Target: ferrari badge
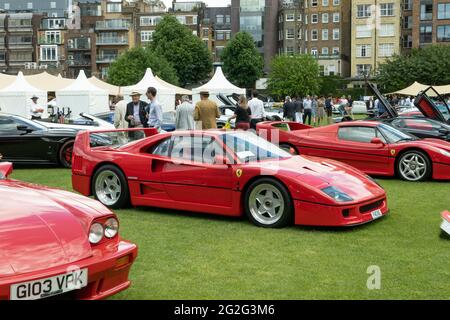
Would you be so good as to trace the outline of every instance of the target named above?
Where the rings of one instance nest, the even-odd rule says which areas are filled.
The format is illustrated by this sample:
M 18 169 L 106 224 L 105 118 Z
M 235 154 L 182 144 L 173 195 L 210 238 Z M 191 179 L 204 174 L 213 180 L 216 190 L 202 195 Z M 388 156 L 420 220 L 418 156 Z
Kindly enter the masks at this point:
M 242 169 L 237 169 L 236 171 L 236 175 L 239 179 L 240 178 L 243 172 Z
M 396 151 L 397 150 L 393 149 L 390 151 L 392 156 L 394 156 L 396 152 Z

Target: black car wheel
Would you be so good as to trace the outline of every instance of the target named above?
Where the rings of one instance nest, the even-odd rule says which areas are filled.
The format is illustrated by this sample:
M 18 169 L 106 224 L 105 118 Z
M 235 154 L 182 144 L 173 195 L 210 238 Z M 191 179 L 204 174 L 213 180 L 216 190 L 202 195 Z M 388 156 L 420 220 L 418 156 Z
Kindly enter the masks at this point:
M 288 191 L 285 186 L 275 179 L 269 178 L 262 178 L 253 182 L 246 191 L 245 198 L 245 210 L 248 217 L 255 225 L 262 227 L 280 228 L 290 224 L 293 216 L 292 201 Z
M 99 168 L 94 175 L 92 182 L 92 191 L 96 199 L 106 206 L 115 209 L 125 207 L 129 201 L 129 188 L 125 177 L 122 171 L 114 165 L 106 165 Z
M 403 180 L 412 181 L 422 181 L 427 179 L 430 177 L 432 169 L 432 165 L 430 160 L 427 155 L 423 152 L 418 150 L 412 150 L 404 153 L 400 156 L 397 162 L 397 172 Z
M 72 164 L 72 156 L 73 150 L 74 140 L 70 140 L 65 142 L 62 146 L 59 151 L 59 160 L 62 166 L 66 168 L 71 168 Z

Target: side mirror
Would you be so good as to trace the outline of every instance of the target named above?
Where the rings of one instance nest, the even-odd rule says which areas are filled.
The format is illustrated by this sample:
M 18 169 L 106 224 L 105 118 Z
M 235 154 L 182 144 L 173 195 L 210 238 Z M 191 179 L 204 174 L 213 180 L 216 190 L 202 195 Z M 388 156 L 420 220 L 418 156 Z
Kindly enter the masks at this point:
M 9 176 L 13 171 L 13 164 L 10 162 L 0 162 L 0 178 L 5 178 Z
M 446 135 L 450 133 L 450 131 L 444 128 L 440 128 L 442 129 L 439 129 L 439 133 L 443 135 Z
M 372 144 L 379 144 L 384 145 L 384 142 L 379 138 L 373 138 L 371 141 Z
M 224 155 L 216 155 L 214 158 L 214 164 L 219 165 L 226 165 L 230 164 L 229 159 Z
M 17 130 L 22 131 L 26 131 L 28 133 L 33 131 L 34 130 L 25 125 L 18 125 L 17 128 Z

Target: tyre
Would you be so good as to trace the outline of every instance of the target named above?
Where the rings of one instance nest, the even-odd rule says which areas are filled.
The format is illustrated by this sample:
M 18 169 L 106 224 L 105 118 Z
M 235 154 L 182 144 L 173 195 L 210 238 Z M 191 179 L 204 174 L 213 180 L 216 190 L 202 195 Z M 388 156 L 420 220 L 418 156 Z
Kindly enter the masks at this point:
M 288 144 L 280 144 L 279 147 L 283 150 L 293 155 L 298 155 L 298 153 L 296 149 L 290 145 Z
M 400 156 L 397 162 L 397 172 L 401 179 L 408 181 L 422 181 L 427 179 L 430 177 L 432 169 L 432 165 L 430 160 L 427 155 L 423 152 L 418 150 L 412 150 L 404 153 Z
M 59 160 L 61 165 L 66 168 L 71 168 L 72 164 L 72 156 L 73 150 L 74 140 L 70 140 L 65 142 L 62 146 L 59 151 Z
M 125 177 L 121 170 L 115 166 L 111 165 L 106 165 L 99 168 L 96 172 L 92 180 L 92 190 L 95 197 L 98 200 L 107 207 L 115 209 L 125 207 L 129 201 L 129 188 Z
M 249 220 L 257 226 L 264 227 L 278 228 L 286 226 L 292 222 L 293 214 L 293 207 L 291 198 L 289 193 L 285 186 L 275 179 L 269 178 L 262 178 L 252 182 L 245 194 L 245 210 Z

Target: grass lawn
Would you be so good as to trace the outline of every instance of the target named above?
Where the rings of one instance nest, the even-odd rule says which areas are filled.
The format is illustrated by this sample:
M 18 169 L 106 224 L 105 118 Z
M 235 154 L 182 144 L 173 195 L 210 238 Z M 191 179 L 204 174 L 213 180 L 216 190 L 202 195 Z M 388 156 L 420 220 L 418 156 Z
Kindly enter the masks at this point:
M 116 210 L 121 222 L 121 236 L 139 244 L 139 256 L 130 275 L 133 283 L 130 289 L 112 298 L 117 299 L 347 299 L 426 299 L 430 298 L 445 299 L 450 298 L 450 240 L 440 237 L 440 212 L 450 208 L 450 183 L 429 182 L 423 183 L 409 183 L 391 179 L 379 180 L 388 192 L 390 215 L 370 224 L 353 228 L 343 229 L 292 227 L 281 229 L 266 229 L 255 227 L 245 219 L 231 219 L 206 215 L 147 208 Z M 71 190 L 70 171 L 65 169 L 15 169 L 13 178 Z M 368 278 L 367 267 L 375 264 L 381 268 L 381 290 L 368 290 L 366 284 Z

